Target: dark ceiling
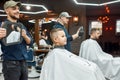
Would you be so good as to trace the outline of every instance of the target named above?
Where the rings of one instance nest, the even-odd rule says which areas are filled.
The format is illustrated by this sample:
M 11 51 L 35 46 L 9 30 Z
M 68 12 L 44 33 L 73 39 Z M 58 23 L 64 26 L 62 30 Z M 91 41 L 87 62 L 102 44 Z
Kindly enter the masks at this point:
M 71 13 L 72 14 L 76 14 L 79 9 L 82 9 L 79 7 L 83 7 L 79 5 L 76 5 L 74 1 L 72 0 L 16 0 L 14 1 L 19 1 L 23 3 L 34 4 L 38 4 L 38 5 L 40 4 L 45 6 L 48 10 L 52 11 L 52 13 L 58 14 L 63 11 L 67 11 Z M 92 15 L 96 15 L 98 12 L 98 14 L 102 14 L 104 10 L 104 6 L 100 7 L 88 6 L 86 6 L 86 11 L 88 16 L 89 15 L 92 13 L 94 14 Z M 108 5 L 110 7 L 111 13 L 112 14 L 120 14 L 120 2 L 118 3 L 116 3 Z M 111 1 L 116 1 L 114 0 L 77 0 L 78 2 L 89 3 L 94 3 L 99 4 Z M 0 9 L 3 9 L 3 5 L 5 1 L 9 1 L 7 0 L 0 0 Z M 39 15 L 44 16 L 46 15 L 42 14 L 38 14 L 36 15 L 27 15 L 30 16 L 34 16 L 38 17 Z M 38 8 L 34 8 L 30 10 L 35 11 L 39 9 L 40 8 L 36 9 Z M 93 11 L 96 11 L 96 14 L 92 12 Z M 25 10 L 23 7 L 21 10 Z M 0 14 L 4 14 L 2 13 L 0 12 Z M 87 13 L 91 13 L 89 14 Z M 69 8 L 71 9 L 68 9 Z
M 78 2 L 91 3 L 99 4 L 112 1 L 117 1 L 115 0 L 77 0 Z

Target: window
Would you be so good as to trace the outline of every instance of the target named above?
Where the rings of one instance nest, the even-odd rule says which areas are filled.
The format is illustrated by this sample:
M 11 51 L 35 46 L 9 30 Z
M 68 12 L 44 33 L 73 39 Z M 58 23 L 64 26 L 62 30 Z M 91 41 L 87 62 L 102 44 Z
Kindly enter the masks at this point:
M 98 21 L 90 21 L 89 28 L 89 35 L 90 33 L 91 28 L 97 28 L 101 29 L 102 32 L 102 22 Z
M 116 34 L 120 34 L 120 20 L 117 20 L 116 23 Z

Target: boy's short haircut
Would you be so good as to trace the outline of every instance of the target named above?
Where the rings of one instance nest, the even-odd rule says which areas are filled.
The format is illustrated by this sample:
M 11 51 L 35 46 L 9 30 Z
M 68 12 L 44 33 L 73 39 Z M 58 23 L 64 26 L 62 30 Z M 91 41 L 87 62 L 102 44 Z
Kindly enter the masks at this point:
M 101 31 L 100 30 L 99 28 L 92 28 L 90 32 L 90 34 L 92 34 L 97 31 Z
M 63 29 L 59 28 L 53 28 L 50 32 L 50 37 L 53 42 L 53 38 L 58 36 L 57 33 L 59 31 L 63 31 Z

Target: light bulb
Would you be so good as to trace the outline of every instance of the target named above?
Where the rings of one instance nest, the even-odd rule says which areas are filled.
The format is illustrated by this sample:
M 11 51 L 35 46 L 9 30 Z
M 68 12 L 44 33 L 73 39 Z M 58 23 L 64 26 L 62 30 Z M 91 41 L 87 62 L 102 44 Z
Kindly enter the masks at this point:
M 27 10 L 30 10 L 31 8 L 28 4 L 26 7 Z

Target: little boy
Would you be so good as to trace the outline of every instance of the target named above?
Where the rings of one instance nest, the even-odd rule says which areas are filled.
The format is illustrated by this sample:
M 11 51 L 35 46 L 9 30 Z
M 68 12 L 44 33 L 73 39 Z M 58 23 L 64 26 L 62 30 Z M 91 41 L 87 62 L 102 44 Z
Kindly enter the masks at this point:
M 105 79 L 102 73 L 98 67 L 97 66 L 97 65 L 84 59 L 80 57 L 75 55 L 64 48 L 64 46 L 67 42 L 66 37 L 64 32 L 61 28 L 57 28 L 52 30 L 51 29 L 50 36 L 53 42 L 54 47 L 53 50 L 50 51 L 44 60 L 40 77 L 40 80 L 105 80 Z

